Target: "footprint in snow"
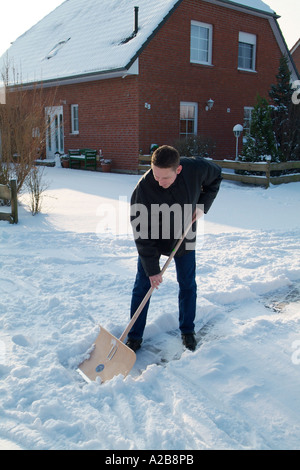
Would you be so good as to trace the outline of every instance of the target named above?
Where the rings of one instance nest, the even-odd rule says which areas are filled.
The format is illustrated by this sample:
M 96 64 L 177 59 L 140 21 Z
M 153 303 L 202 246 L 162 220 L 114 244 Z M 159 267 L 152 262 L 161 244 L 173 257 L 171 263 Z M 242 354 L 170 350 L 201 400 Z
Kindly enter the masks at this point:
M 25 347 L 25 348 L 30 346 L 31 345 L 30 343 L 23 335 L 19 334 L 12 337 L 12 341 L 17 345 L 20 346 Z

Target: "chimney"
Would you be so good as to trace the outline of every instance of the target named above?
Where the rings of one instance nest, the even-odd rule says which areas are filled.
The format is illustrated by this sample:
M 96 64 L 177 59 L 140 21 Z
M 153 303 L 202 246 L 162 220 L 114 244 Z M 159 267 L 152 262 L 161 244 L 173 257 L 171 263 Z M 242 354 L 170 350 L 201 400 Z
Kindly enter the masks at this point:
M 140 7 L 136 6 L 134 8 L 134 35 L 136 35 L 138 31 L 138 14 L 139 8 Z

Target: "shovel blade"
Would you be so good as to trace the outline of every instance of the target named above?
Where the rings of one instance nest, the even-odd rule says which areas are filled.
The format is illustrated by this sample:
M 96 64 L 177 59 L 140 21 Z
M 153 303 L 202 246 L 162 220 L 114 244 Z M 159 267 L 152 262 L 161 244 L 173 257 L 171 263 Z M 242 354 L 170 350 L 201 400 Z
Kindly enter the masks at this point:
M 93 350 L 89 358 L 79 365 L 78 372 L 88 381 L 94 381 L 98 377 L 104 382 L 120 374 L 125 377 L 130 371 L 135 363 L 136 357 L 135 353 L 122 342 L 103 328 L 100 326 L 100 332 L 95 342 Z

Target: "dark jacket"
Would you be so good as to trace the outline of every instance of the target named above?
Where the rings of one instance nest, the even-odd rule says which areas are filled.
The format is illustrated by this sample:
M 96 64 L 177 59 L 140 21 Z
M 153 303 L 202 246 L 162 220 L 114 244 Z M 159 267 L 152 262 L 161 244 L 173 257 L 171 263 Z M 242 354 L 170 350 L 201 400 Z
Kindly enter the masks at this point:
M 194 213 L 197 205 L 202 205 L 202 210 L 207 213 L 218 193 L 221 181 L 221 168 L 213 163 L 202 158 L 191 158 L 181 157 L 182 171 L 178 174 L 174 183 L 167 189 L 162 188 L 154 178 L 152 168 L 140 179 L 131 197 L 131 222 L 133 229 L 136 246 L 145 271 L 148 276 L 152 276 L 160 272 L 159 259 L 162 254 L 168 257 L 184 230 L 182 228 L 181 233 L 176 232 L 175 216 L 173 211 L 165 212 L 159 209 L 166 208 L 181 209 L 182 227 L 187 212 L 186 208 L 190 209 L 190 213 Z M 186 251 L 186 242 L 183 242 L 176 256 L 182 256 Z M 167 232 L 164 233 L 164 216 L 168 212 L 170 222 L 167 226 Z M 197 233 L 194 225 L 193 232 Z

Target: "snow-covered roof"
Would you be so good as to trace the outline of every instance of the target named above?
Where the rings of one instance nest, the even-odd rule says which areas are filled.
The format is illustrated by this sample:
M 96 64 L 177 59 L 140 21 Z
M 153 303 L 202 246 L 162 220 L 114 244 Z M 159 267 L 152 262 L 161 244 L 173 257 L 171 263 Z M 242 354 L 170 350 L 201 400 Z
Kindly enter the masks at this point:
M 0 68 L 2 72 L 8 54 L 9 62 L 9 68 L 16 69 L 20 81 L 24 84 L 39 81 L 61 80 L 72 77 L 89 76 L 129 69 L 143 46 L 166 17 L 183 0 L 67 0 L 59 6 L 16 40 L 0 60 Z M 262 0 L 243 0 L 232 2 L 228 0 L 220 0 L 223 4 L 235 6 L 239 5 L 269 14 L 275 14 Z M 138 17 L 138 24 L 139 28 L 137 34 L 129 40 L 134 30 L 134 6 L 139 6 Z
M 238 0 L 234 1 L 226 0 L 219 0 L 223 3 L 226 3 L 230 5 L 230 4 L 238 6 L 243 6 L 252 10 L 260 11 L 266 13 L 274 15 L 274 12 L 266 3 L 261 0 Z
M 291 49 L 291 54 L 293 54 L 300 45 L 300 37 Z

